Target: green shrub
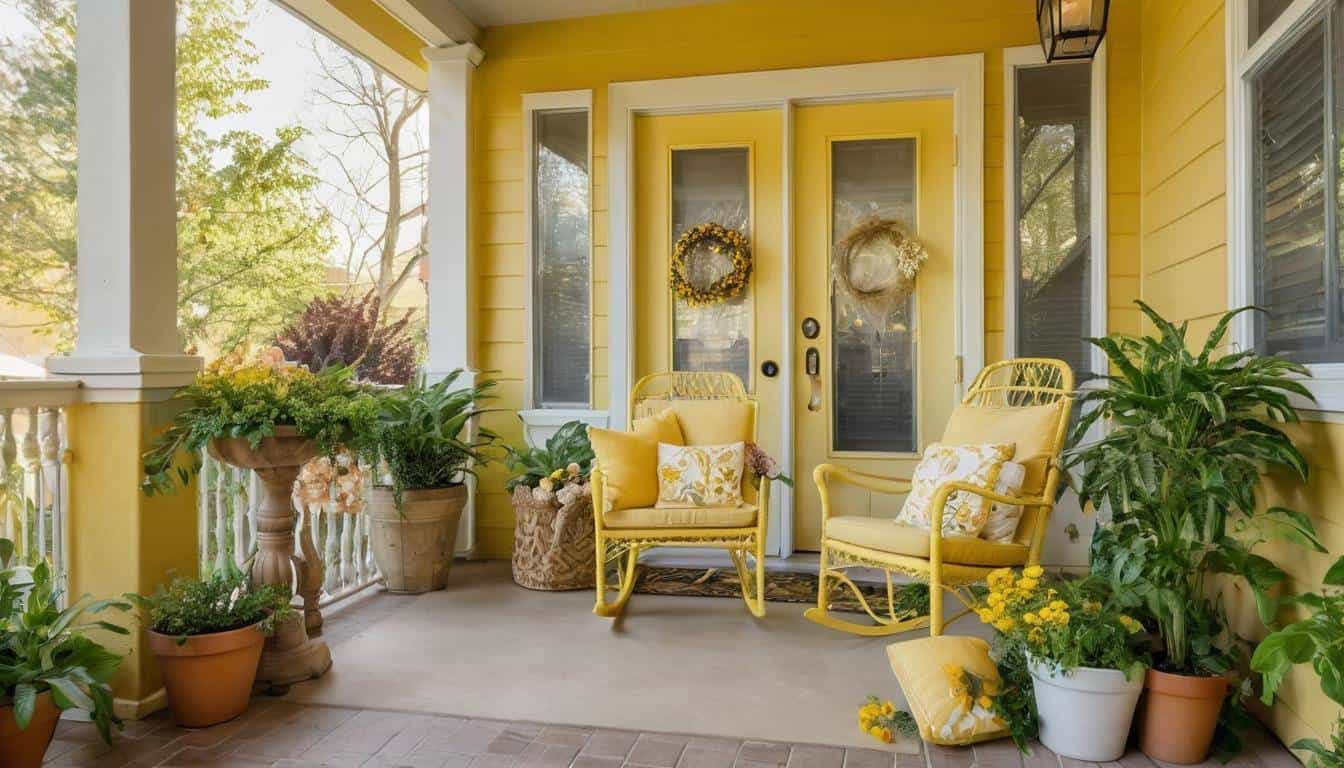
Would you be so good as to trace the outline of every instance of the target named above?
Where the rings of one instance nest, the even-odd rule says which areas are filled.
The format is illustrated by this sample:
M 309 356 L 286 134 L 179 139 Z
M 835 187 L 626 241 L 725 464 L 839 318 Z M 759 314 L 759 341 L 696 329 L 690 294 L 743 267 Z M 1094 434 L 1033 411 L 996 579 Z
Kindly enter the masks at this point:
M 149 596 L 129 594 L 125 596 L 146 610 L 148 627 L 158 633 L 177 637 L 180 644 L 190 636 L 219 633 L 259 624 L 263 633 L 270 635 L 277 622 L 284 620 L 293 610 L 290 606 L 291 594 L 275 584 L 252 588 L 245 573 L 218 573 L 205 579 L 177 578 L 159 587 Z
M 506 482 L 506 490 L 512 493 L 519 484 L 536 489 L 544 477 L 566 482 L 572 479 L 586 479 L 590 473 L 594 455 L 587 433 L 587 425 L 576 420 L 563 424 L 542 446 L 519 449 L 507 447 L 507 466 L 514 475 Z M 570 472 L 571 466 L 577 467 L 577 472 Z

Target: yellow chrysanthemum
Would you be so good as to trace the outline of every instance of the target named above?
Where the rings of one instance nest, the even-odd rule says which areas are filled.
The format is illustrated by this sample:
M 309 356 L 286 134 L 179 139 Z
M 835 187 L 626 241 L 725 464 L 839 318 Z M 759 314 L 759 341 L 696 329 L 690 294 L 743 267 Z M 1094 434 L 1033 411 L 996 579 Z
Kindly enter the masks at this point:
M 1070 614 L 1066 611 L 1062 611 L 1055 614 L 1054 620 L 1056 624 L 1063 626 L 1068 625 L 1070 618 Z
M 1083 606 L 1084 612 L 1090 615 L 1095 615 L 1099 613 L 1102 607 L 1101 603 L 1096 601 L 1084 601 Z
M 992 708 L 993 703 L 990 697 L 986 695 L 981 695 L 977 700 L 977 704 L 981 707 L 988 710 Z
M 991 606 L 996 606 L 1001 605 L 1004 601 L 1004 595 L 998 591 L 990 592 L 986 599 L 986 603 Z
M 1017 587 L 1020 589 L 1028 592 L 1035 589 L 1039 585 L 1039 581 L 1035 578 L 1029 577 L 1025 577 L 1017 580 Z
M 1055 611 L 1066 611 L 1069 606 L 1065 601 L 1059 600 L 1054 600 L 1049 603 L 1050 608 Z
M 989 624 L 993 622 L 997 618 L 994 610 L 983 608 L 976 611 L 982 623 Z
M 1029 612 L 1022 615 L 1022 621 L 1029 625 L 1036 626 L 1041 623 L 1041 619 L 1036 613 Z
M 1007 632 L 1013 629 L 1017 625 L 1014 619 L 1010 617 L 1001 617 L 994 622 L 993 626 L 998 630 L 1002 632 Z
M 1032 565 L 1027 567 L 1023 571 L 1023 575 L 1028 578 L 1034 579 L 1038 579 L 1043 575 L 1044 571 L 1040 565 Z
M 1040 627 L 1034 627 L 1027 635 L 1028 642 L 1038 645 L 1045 641 L 1045 635 Z
M 1037 614 L 1042 621 L 1051 621 L 1055 612 L 1050 607 L 1046 606 L 1039 609 Z

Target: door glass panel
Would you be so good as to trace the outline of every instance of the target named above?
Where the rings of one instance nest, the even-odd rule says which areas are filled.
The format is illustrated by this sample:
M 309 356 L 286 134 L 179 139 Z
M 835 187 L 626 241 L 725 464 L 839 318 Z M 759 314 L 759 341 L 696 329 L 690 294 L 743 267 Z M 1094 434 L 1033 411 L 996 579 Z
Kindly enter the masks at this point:
M 751 240 L 750 151 L 747 147 L 675 149 L 672 153 L 672 245 L 690 228 L 710 222 L 741 231 Z M 734 299 L 707 306 L 694 307 L 675 297 L 673 308 L 673 366 L 675 370 L 731 371 L 750 388 L 752 306 L 749 286 Z M 706 281 L 711 282 L 731 270 L 731 259 L 704 259 L 707 264 Z
M 834 336 L 832 346 L 832 445 L 834 451 L 916 452 L 916 323 L 914 295 L 897 306 L 879 310 L 858 300 L 837 276 L 832 281 L 832 305 Z M 840 141 L 831 144 L 832 192 L 832 248 L 861 222 L 872 217 L 898 220 L 914 235 L 916 222 L 916 175 L 917 141 L 912 138 Z M 862 278 L 885 280 L 885 263 L 864 264 L 857 258 L 850 266 L 850 283 L 862 289 Z M 833 257 L 832 272 L 837 268 Z

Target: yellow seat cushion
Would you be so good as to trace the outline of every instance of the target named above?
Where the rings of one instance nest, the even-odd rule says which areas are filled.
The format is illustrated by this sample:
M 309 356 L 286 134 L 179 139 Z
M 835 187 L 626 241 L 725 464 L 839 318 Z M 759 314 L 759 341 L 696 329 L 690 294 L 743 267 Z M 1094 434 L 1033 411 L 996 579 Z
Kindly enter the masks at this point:
M 675 413 L 684 439 L 684 445 L 720 445 L 738 442 L 754 442 L 755 404 L 748 401 L 726 400 L 681 400 L 672 403 L 670 410 Z
M 989 644 L 981 638 L 948 635 L 915 639 L 889 644 L 886 649 L 890 664 L 924 741 L 941 745 L 961 745 L 1008 736 L 1005 725 L 982 697 L 994 698 L 1000 693 L 1002 684 L 998 670 L 989 655 Z
M 889 519 L 857 516 L 837 516 L 827 519 L 825 526 L 826 538 L 900 555 L 928 559 L 930 551 L 929 530 L 893 522 Z M 1028 555 L 1028 546 L 1013 542 L 1001 543 L 968 536 L 943 536 L 941 549 L 944 563 L 995 567 L 1026 564 Z
M 654 442 L 678 446 L 682 446 L 686 444 L 676 413 L 669 409 L 646 417 L 634 419 L 632 425 L 634 433 L 652 438 Z
M 749 504 L 727 507 L 706 507 L 664 508 L 649 506 L 641 508 L 625 508 L 612 510 L 604 515 L 604 524 L 610 528 L 640 529 L 647 528 L 726 528 L 750 526 L 756 524 L 757 506 Z
M 1016 447 L 1012 460 L 1025 466 L 1025 477 L 1021 490 L 1024 495 L 1038 496 L 1043 492 L 1049 463 L 1054 457 L 1052 449 L 1062 413 L 1064 402 L 1060 402 L 1046 405 L 1021 407 L 1001 407 L 958 405 L 949 419 L 941 440 L 943 444 L 964 445 L 995 443 L 1013 443 Z
M 657 475 L 657 440 L 650 435 L 617 431 L 590 427 L 588 433 L 597 464 L 605 479 L 605 501 L 610 508 L 617 509 L 648 507 L 656 503 L 659 489 Z

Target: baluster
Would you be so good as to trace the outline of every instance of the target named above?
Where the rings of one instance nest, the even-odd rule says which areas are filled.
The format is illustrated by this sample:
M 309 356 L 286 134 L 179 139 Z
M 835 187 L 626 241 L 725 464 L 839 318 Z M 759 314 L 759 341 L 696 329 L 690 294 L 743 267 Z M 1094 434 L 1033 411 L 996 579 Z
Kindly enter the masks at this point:
M 247 497 L 244 470 L 234 467 L 231 472 L 233 487 L 231 510 L 232 514 L 232 532 L 234 548 L 234 562 L 241 570 L 251 554 L 248 533 Z
M 37 423 L 38 409 L 33 407 L 23 409 L 25 416 L 25 430 L 20 443 L 20 462 L 23 472 L 23 498 L 20 511 L 20 543 L 21 561 L 29 565 L 36 565 L 35 538 L 33 528 L 34 522 L 30 517 L 29 510 L 35 510 L 40 528 L 40 510 L 35 509 L 35 503 L 40 503 L 40 454 L 37 438 Z
M 14 502 L 21 490 L 13 486 L 16 448 L 13 432 L 13 409 L 0 409 L 0 535 L 15 541 L 18 535 L 17 508 Z
M 339 564 L 337 560 L 338 546 L 338 526 L 343 515 L 329 511 L 324 517 L 325 528 L 324 537 L 324 556 L 325 570 L 324 587 L 328 594 L 335 593 L 340 584 L 339 575 Z
M 251 555 L 251 549 L 257 547 L 258 537 L 258 520 L 260 504 L 263 497 L 260 476 L 254 471 L 248 471 L 247 476 L 249 484 L 248 503 L 246 512 L 248 523 L 250 547 L 249 556 Z
M 214 562 L 214 568 L 217 573 L 226 573 L 230 555 L 228 549 L 227 506 L 229 502 L 229 488 L 230 470 L 221 462 L 218 467 L 216 474 L 216 482 L 214 494 L 214 506 L 215 510 L 214 525 L 215 544 L 216 550 Z
M 57 442 L 59 453 L 58 504 L 54 513 L 53 540 L 56 548 L 54 560 L 61 590 L 60 607 L 65 607 L 68 596 L 66 591 L 68 578 L 67 556 L 68 548 L 67 534 L 68 528 L 65 524 L 69 509 L 69 473 L 72 457 L 68 438 L 66 413 L 63 409 L 58 411 L 56 420 L 57 430 Z
M 341 525 L 340 552 L 340 584 L 342 588 L 350 586 L 356 580 L 355 566 L 356 560 L 354 547 L 355 543 L 354 526 L 349 516 L 342 516 Z
M 209 490 L 211 473 L 214 466 L 214 461 L 204 449 L 201 456 L 201 468 L 198 480 L 198 543 L 199 569 L 202 576 L 206 575 L 210 568 L 209 547 L 209 533 L 212 529 L 210 518 L 211 507 Z
M 41 556 L 49 561 L 54 572 L 56 561 L 57 508 L 59 503 L 60 461 L 59 438 L 57 432 L 58 411 L 53 408 L 41 408 L 38 414 L 38 438 L 41 470 L 41 502 L 38 508 L 39 536 L 39 547 Z
M 373 555 L 371 544 L 371 522 L 368 514 L 359 515 L 360 539 L 364 554 L 364 572 L 365 578 L 363 583 L 370 581 L 378 575 L 377 567 Z
M 305 625 L 310 637 L 320 635 L 323 621 L 319 606 L 323 577 L 322 566 L 315 543 L 316 527 L 315 522 L 322 504 L 298 504 L 299 508 L 303 511 L 299 540 L 301 552 L 297 562 L 300 567 L 295 590 L 303 597 Z

